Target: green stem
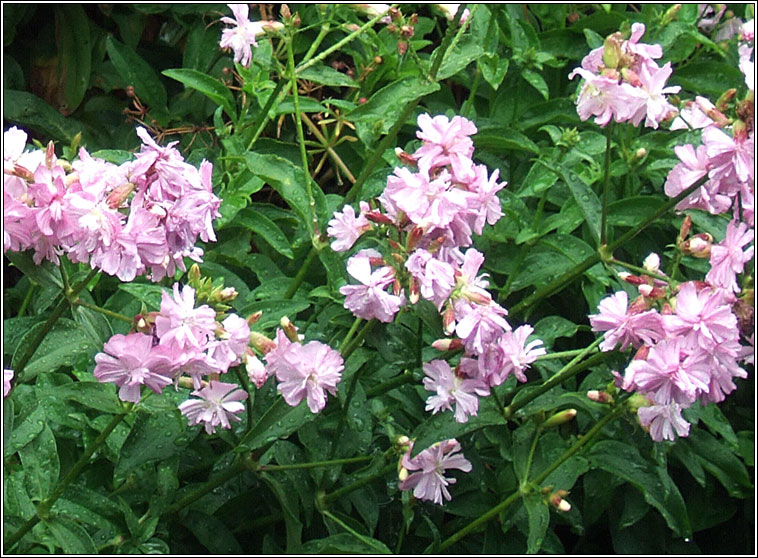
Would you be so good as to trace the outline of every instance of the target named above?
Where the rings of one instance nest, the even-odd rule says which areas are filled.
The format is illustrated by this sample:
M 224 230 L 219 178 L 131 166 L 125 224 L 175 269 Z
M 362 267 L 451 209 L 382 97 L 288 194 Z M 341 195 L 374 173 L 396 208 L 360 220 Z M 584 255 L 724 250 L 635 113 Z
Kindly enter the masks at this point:
M 269 118 L 269 113 L 273 105 L 277 99 L 281 100 L 288 92 L 283 90 L 286 84 L 288 88 L 290 83 L 280 80 L 271 94 L 268 98 L 262 112 L 260 121 L 257 126 L 252 138 L 247 147 L 247 151 L 250 151 L 267 123 Z
M 372 482 L 376 479 L 396 470 L 397 466 L 394 462 L 375 473 L 354 482 L 331 493 L 324 496 L 323 501 L 327 503 L 331 502 Z
M 478 7 L 478 5 L 473 5 L 470 14 L 463 26 L 459 26 L 460 19 L 467 6 L 466 4 L 460 4 L 456 13 L 452 21 L 449 25 L 445 35 L 430 69 L 430 76 L 431 80 L 435 80 L 438 71 L 441 66 L 443 61 L 456 43 L 460 40 L 460 37 L 465 30 L 469 22 L 472 21 L 472 16 Z
M 318 220 L 316 212 L 315 201 L 312 190 L 312 179 L 309 168 L 302 122 L 299 101 L 299 96 L 295 69 L 293 45 L 294 37 L 294 30 L 288 34 L 287 40 L 288 72 L 289 73 L 295 113 L 294 115 L 303 171 L 305 176 L 306 188 L 311 213 L 312 225 L 312 229 L 311 233 L 312 237 L 318 236 Z
M 64 478 L 47 498 L 38 504 L 35 516 L 31 518 L 17 531 L 5 540 L 5 552 L 9 550 L 29 531 L 42 519 L 46 518 L 52 506 L 62 495 L 68 487 L 79 475 L 90 460 L 93 454 L 103 445 L 110 434 L 127 415 L 133 407 L 133 403 L 126 403 L 123 412 L 114 416 L 111 421 L 83 454 L 77 462 L 68 472 Z
M 163 512 L 162 515 L 167 516 L 173 515 L 218 487 L 224 484 L 233 478 L 247 470 L 247 465 L 244 458 L 240 458 L 223 472 L 208 481 L 205 485 L 189 494 Z
M 68 297 L 64 295 L 54 309 L 46 321 L 33 340 L 31 340 L 25 352 L 15 365 L 15 373 L 17 378 L 22 378 L 22 372 L 38 347 L 68 306 Z M 71 288 L 68 296 L 75 297 L 99 271 L 94 268 L 83 281 Z
M 26 294 L 18 311 L 17 316 L 20 317 L 25 315 L 27 307 L 31 301 L 33 293 L 36 287 L 36 284 L 30 282 Z
M 121 320 L 130 324 L 134 321 L 132 319 L 126 316 L 100 307 L 77 298 L 77 299 L 71 302 L 72 306 L 73 305 L 81 306 L 100 313 L 115 319 Z
M 293 297 L 297 290 L 304 280 L 314 259 L 318 253 L 318 251 L 314 245 L 307 255 L 300 269 L 285 293 L 283 296 L 284 299 L 289 299 Z
M 414 375 L 409 370 L 405 370 L 403 373 L 366 391 L 366 395 L 367 399 L 386 393 L 391 390 L 401 386 L 415 381 Z
M 604 337 L 600 337 L 580 353 L 553 376 L 545 382 L 538 388 L 530 392 L 521 399 L 510 404 L 505 410 L 504 414 L 507 419 L 513 416 L 515 412 L 522 408 L 530 402 L 548 391 L 556 385 L 575 375 L 589 367 L 602 361 L 606 358 L 607 354 L 603 353 L 596 354 L 589 358 L 585 362 L 578 363 L 585 355 L 594 350 Z
M 554 352 L 543 355 L 537 357 L 536 361 L 541 361 L 562 358 L 569 357 L 573 357 L 580 354 L 587 349 L 575 349 L 573 350 L 564 351 L 558 352 Z
M 607 244 L 607 210 L 609 194 L 610 182 L 611 150 L 612 139 L 613 121 L 611 121 L 606 128 L 605 170 L 604 177 L 602 201 L 601 232 L 600 245 L 604 245 Z
M 353 40 L 367 29 L 372 27 L 382 19 L 386 14 L 380 14 L 370 20 L 365 24 L 336 43 L 315 57 L 303 63 L 296 68 L 295 72 L 300 73 L 311 66 L 326 58 L 334 52 L 339 50 L 346 44 Z M 395 3 L 392 7 L 398 6 Z
M 237 376 L 240 383 L 248 394 L 248 396 L 245 402 L 246 406 L 247 424 L 247 431 L 251 430 L 253 426 L 253 416 L 252 416 L 254 396 L 255 392 L 250 389 L 250 383 L 248 378 L 245 373 L 243 373 L 240 366 L 235 366 L 234 368 Z
M 358 457 L 345 458 L 330 460 L 314 462 L 279 465 L 260 465 L 255 471 L 266 472 L 289 470 L 304 469 L 323 467 L 364 462 L 372 460 L 372 456 L 356 456 Z
M 367 334 L 376 326 L 377 320 L 374 318 L 367 322 L 363 327 L 355 338 L 345 350 L 343 354 L 342 352 L 343 359 L 347 360 L 350 355 L 358 348 L 363 341 Z
M 535 432 L 534 437 L 527 460 L 524 470 L 523 479 L 521 486 L 522 489 L 528 485 L 528 480 L 532 464 L 538 441 L 542 433 L 542 427 L 538 426 Z
M 568 459 L 574 455 L 598 434 L 606 424 L 618 416 L 625 406 L 619 405 L 602 419 L 584 435 L 580 438 L 560 457 L 550 466 L 534 479 L 531 483 L 538 486 L 554 471 Z M 455 533 L 443 542 L 434 550 L 441 551 L 454 544 L 468 534 L 498 515 L 522 496 L 520 490 L 513 493 L 500 503 Z M 434 548 L 430 545 L 423 553 L 430 553 Z
M 539 289 L 531 295 L 521 301 L 510 309 L 510 315 L 523 314 L 538 302 L 559 290 L 564 286 L 580 276 L 588 269 L 619 247 L 623 245 L 655 221 L 704 184 L 709 178 L 705 176 L 676 197 L 669 200 L 665 203 L 652 215 L 607 246 L 603 246 L 599 251 L 593 254 L 577 265 L 565 274 L 557 278 L 544 287 Z
M 672 261 L 672 266 L 669 275 L 670 279 L 675 279 L 675 275 L 678 273 L 678 269 L 681 262 L 683 256 L 683 252 L 681 250 L 677 250 L 677 253 L 673 262 Z
M 355 333 L 363 318 L 356 317 L 354 321 L 346 335 L 338 351 L 340 354 L 344 354 L 345 349 Z

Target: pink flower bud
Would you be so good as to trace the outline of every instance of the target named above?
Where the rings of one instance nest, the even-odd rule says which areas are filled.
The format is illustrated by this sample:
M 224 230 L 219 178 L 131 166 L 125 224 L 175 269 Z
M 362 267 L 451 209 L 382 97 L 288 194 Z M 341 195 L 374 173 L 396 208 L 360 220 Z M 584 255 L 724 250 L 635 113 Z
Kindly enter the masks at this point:
M 549 428 L 556 427 L 567 422 L 569 422 L 574 419 L 577 413 L 577 409 L 566 409 L 555 414 L 548 419 L 542 424 L 543 428 Z
M 250 332 L 250 344 L 259 352 L 264 355 L 277 347 L 276 342 L 257 332 Z
M 298 333 L 298 328 L 290 321 L 288 317 L 283 316 L 280 321 L 281 327 L 287 337 L 291 342 L 295 343 L 299 342 Z
M 604 391 L 595 390 L 591 390 L 587 392 L 587 397 L 591 400 L 599 403 L 608 404 L 614 401 L 612 396 L 608 393 Z
M 440 351 L 461 350 L 464 346 L 463 341 L 458 338 L 445 338 L 436 340 L 432 343 L 432 347 Z
M 689 239 L 683 242 L 680 247 L 683 253 L 699 258 L 709 258 L 712 244 L 713 242 L 713 237 L 708 233 L 700 233 L 693 236 Z

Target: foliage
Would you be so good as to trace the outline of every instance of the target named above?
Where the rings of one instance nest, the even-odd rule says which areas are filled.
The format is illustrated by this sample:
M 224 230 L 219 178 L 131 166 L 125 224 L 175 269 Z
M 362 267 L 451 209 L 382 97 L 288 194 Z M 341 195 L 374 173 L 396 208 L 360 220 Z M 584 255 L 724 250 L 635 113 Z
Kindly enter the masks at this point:
M 607 295 L 619 291 L 638 294 L 622 275 L 656 251 L 666 272 L 678 281 L 703 280 L 708 262 L 682 253 L 675 243 L 684 219 L 662 188 L 677 160 L 673 147 L 697 141 L 693 131 L 616 124 L 604 130 L 579 118 L 575 105 L 580 86 L 567 76 L 607 35 L 644 22 L 646 43 L 660 44 L 682 101 L 702 94 L 714 101 L 729 87 L 746 97 L 735 38 L 719 40 L 716 30 L 700 27 L 697 5 L 682 5 L 678 12 L 658 4 L 469 5 L 470 15 L 461 26 L 428 5 L 402 5 L 390 25 L 347 5 L 256 5 L 249 17 L 285 24 L 258 37 L 248 68 L 218 45 L 230 9 L 224 4 L 113 4 L 56 5 L 4 4 L 4 130 L 16 124 L 41 148 L 52 140 L 59 158 L 74 161 L 79 147 L 115 165 L 130 160 L 140 144 L 134 128 L 144 126 L 160 146 L 172 141 L 189 165 L 213 164 L 212 191 L 221 199 L 214 241 L 197 241 L 204 252 L 196 278 L 190 268 L 154 283 L 142 276 L 128 282 L 70 261 L 35 263 L 30 252 L 5 252 L 3 362 L 17 374 L 3 403 L 5 552 L 24 553 L 509 553 L 754 553 L 754 369 L 722 403 L 689 407 L 690 436 L 657 443 L 643 430 L 611 373 L 627 368 L 634 350 L 600 352 L 588 318 Z M 478 413 L 462 424 L 448 411 L 425 411 L 424 363 L 440 358 L 458 362 L 455 350 L 441 353 L 431 343 L 446 336 L 442 315 L 427 299 L 406 306 L 389 323 L 359 320 L 346 308 L 340 288 L 351 283 L 346 254 L 331 249 L 327 231 L 335 210 L 381 195 L 397 162 L 396 146 L 409 155 L 421 146 L 416 125 L 420 114 L 468 117 L 476 126 L 474 158 L 508 183 L 498 194 L 504 216 L 472 241 L 485 258 L 490 292 L 514 323 L 531 323 L 548 352 L 532 364 L 525 384 L 511 376 L 480 401 Z M 306 341 L 327 344 L 344 358 L 341 382 L 321 412 L 284 402 L 271 378 L 258 389 L 242 364 L 223 376 L 248 394 L 241 420 L 210 434 L 188 423 L 177 408 L 193 390 L 186 382 L 154 394 L 144 389 L 138 404 L 120 401 L 115 386 L 95 380 L 95 358 L 110 338 L 138 330 L 140 318 L 159 311 L 174 282 L 195 285 L 199 299 L 251 320 L 250 330 L 273 339 L 287 317 Z M 399 462 L 414 439 L 412 455 L 452 437 L 460 443 L 472 472 L 456 471 L 444 506 L 418 499 L 402 487 Z M 722 241 L 730 218 L 689 208 L 693 228 Z M 752 6 L 728 5 L 733 17 L 752 19 Z M 590 389 L 614 394 L 614 404 L 588 399 Z M 383 240 L 371 237 L 359 247 L 381 249 Z M 740 283 L 752 290 L 752 262 Z M 233 287 L 237 298 L 219 299 L 223 287 Z

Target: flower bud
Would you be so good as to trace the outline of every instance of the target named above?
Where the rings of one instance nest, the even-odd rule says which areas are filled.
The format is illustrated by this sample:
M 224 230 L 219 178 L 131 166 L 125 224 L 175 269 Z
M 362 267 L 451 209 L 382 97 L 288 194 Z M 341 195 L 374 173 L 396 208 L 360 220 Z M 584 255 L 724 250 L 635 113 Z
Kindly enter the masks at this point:
M 639 292 L 645 297 L 656 299 L 662 298 L 665 294 L 665 291 L 659 287 L 654 287 L 648 284 L 645 284 L 638 287 Z
M 249 326 L 251 326 L 257 322 L 259 321 L 262 316 L 263 312 L 262 311 L 259 311 L 252 313 L 246 320 Z
M 649 406 L 653 403 L 643 395 L 638 393 L 634 393 L 630 398 L 626 400 L 626 404 L 629 410 L 636 413 L 639 408 Z
M 722 113 L 728 111 L 728 106 L 736 94 L 737 90 L 733 88 L 730 88 L 723 93 L 716 102 L 715 105 L 716 109 Z
M 251 382 L 255 384 L 256 388 L 260 389 L 264 384 L 268 377 L 264 364 L 256 356 L 246 352 L 243 359 L 248 377 Z
M 376 210 L 364 212 L 365 217 L 369 220 L 381 224 L 385 224 L 390 225 L 394 224 L 392 219 L 386 215 Z
M 298 333 L 298 328 L 291 322 L 287 316 L 283 316 L 280 321 L 280 325 L 283 331 L 287 337 L 291 342 L 295 343 L 299 342 Z
M 622 76 L 626 82 L 635 87 L 642 87 L 642 82 L 639 76 L 635 72 L 628 68 L 624 68 L 620 71 Z
M 106 198 L 106 204 L 112 209 L 119 209 L 125 201 L 131 192 L 135 189 L 135 184 L 128 182 L 113 189 Z
M 404 467 L 400 466 L 398 473 L 398 478 L 401 482 L 406 480 L 408 478 L 409 474 L 408 470 Z
M 712 244 L 713 242 L 713 237 L 708 233 L 699 233 L 682 242 L 680 248 L 684 254 L 690 255 L 699 258 L 709 258 Z
M 646 345 L 642 345 L 636 352 L 633 358 L 633 360 L 647 360 L 650 348 L 650 347 Z
M 415 248 L 417 246 L 418 242 L 424 233 L 424 228 L 418 225 L 415 225 L 408 235 L 406 239 L 406 246 L 405 248 L 408 253 L 412 252 Z
M 14 162 L 13 170 L 9 173 L 8 173 L 23 179 L 29 182 L 34 182 L 35 178 L 33 173 L 24 167 Z
M 665 12 L 661 22 L 663 26 L 667 25 L 676 19 L 677 15 L 681 8 L 683 4 L 675 4 Z
M 638 148 L 635 153 L 635 158 L 640 159 L 644 158 L 646 156 L 647 152 L 645 148 L 643 147 Z
M 679 235 L 678 244 L 685 240 L 688 236 L 691 229 L 692 224 L 692 220 L 690 216 L 686 215 L 681 225 Z
M 643 262 L 643 268 L 647 271 L 653 273 L 658 273 L 660 266 L 660 258 L 657 254 L 653 252 L 648 255 Z
M 276 342 L 272 340 L 260 333 L 256 332 L 250 332 L 250 345 L 254 348 L 260 353 L 264 355 L 273 350 L 277 347 Z
M 591 400 L 595 402 L 606 404 L 613 403 L 614 399 L 610 394 L 604 391 L 595 390 L 591 390 L 587 392 L 587 397 Z
M 555 414 L 548 419 L 542 424 L 543 428 L 549 428 L 556 427 L 560 425 L 568 422 L 574 419 L 577 413 L 577 409 L 566 409 Z
M 604 43 L 603 54 L 603 65 L 607 68 L 615 69 L 619 67 L 619 63 L 622 55 L 622 51 L 621 47 L 623 39 L 620 33 L 617 32 L 612 34 L 607 37 Z
M 463 348 L 463 343 L 461 339 L 457 338 L 444 338 L 436 340 L 432 343 L 432 347 L 439 351 L 446 351 L 455 350 Z
M 54 143 L 50 140 L 46 147 L 45 156 L 45 163 L 48 169 L 52 169 L 55 163 L 56 157 L 55 158 Z
M 402 56 L 407 52 L 408 47 L 408 43 L 405 41 L 399 41 L 397 45 L 397 50 L 399 55 Z
M 456 323 L 455 320 L 455 312 L 452 305 L 448 304 L 443 315 L 443 328 L 446 334 L 451 334 L 454 332 Z
M 281 4 L 280 9 L 280 11 L 282 18 L 285 22 L 289 20 L 291 17 L 291 11 L 289 8 L 287 4 Z
M 409 283 L 409 300 L 411 304 L 416 304 L 419 300 L 420 296 L 419 295 L 419 286 L 417 280 L 413 277 L 411 277 Z

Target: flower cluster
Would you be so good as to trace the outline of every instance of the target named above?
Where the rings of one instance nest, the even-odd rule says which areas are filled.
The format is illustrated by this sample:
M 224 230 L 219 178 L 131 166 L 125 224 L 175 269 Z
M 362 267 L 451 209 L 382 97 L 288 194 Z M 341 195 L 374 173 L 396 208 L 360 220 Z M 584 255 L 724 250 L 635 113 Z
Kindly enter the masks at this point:
M 655 60 L 662 56 L 661 45 L 651 45 L 639 42 L 646 29 L 642 23 L 633 23 L 630 37 L 626 40 L 617 32 L 607 37 L 603 46 L 593 50 L 581 61 L 581 67 L 574 69 L 569 75 L 569 79 L 579 76 L 584 79 L 577 101 L 577 111 L 583 121 L 593 116 L 597 125 L 606 126 L 612 119 L 617 122 L 630 122 L 636 127 L 645 119 L 645 126 L 657 129 L 660 123 L 674 116 L 677 110 L 667 100 L 665 95 L 677 93 L 681 87 L 665 85 L 672 72 L 671 62 L 659 67 Z
M 664 188 L 668 196 L 675 197 L 698 181 L 707 177 L 703 185 L 679 203 L 677 209 L 699 208 L 713 214 L 723 213 L 733 208 L 735 219 L 742 220 L 752 226 L 754 222 L 754 182 L 755 178 L 754 127 L 754 64 L 752 60 L 754 36 L 754 19 L 741 26 L 739 51 L 740 59 L 739 66 L 745 77 L 748 93 L 745 99 L 736 105 L 736 118 L 730 119 L 724 113 L 730 101 L 734 98 L 735 90 L 729 90 L 714 104 L 704 97 L 696 97 L 695 101 L 686 103 L 679 116 L 672 125 L 672 129 L 702 129 L 700 146 L 690 144 L 674 147 L 675 152 L 680 161 L 669 173 Z
M 498 181 L 498 171 L 489 174 L 487 167 L 473 162 L 474 145 L 471 136 L 478 131 L 472 122 L 460 116 L 451 118 L 423 114 L 418 117 L 420 147 L 412 154 L 399 151 L 398 156 L 407 166 L 397 167 L 388 179 L 386 188 L 378 199 L 379 207 L 375 209 L 361 201 L 359 214 L 350 206 L 335 214 L 328 227 L 334 251 L 347 251 L 369 230 L 386 241 L 387 258 L 376 249 L 361 249 L 348 260 L 347 271 L 360 284 L 343 286 L 340 291 L 345 297 L 345 306 L 360 318 L 391 322 L 398 311 L 407 303 L 415 304 L 421 298 L 431 301 L 442 315 L 446 333 L 456 335 L 457 339 L 442 340 L 437 344 L 441 349 L 464 348 L 465 355 L 453 370 L 447 362 L 436 360 L 424 365 L 426 389 L 436 393 L 427 400 L 427 411 L 455 410 L 456 421 L 464 422 L 478 410 L 478 396 L 488 395 L 491 387 L 501 384 L 511 374 L 525 382 L 524 370 L 544 351 L 539 341 L 526 342 L 533 329 L 525 324 L 514 331 L 506 320 L 507 310 L 494 301 L 488 290 L 487 275 L 479 273 L 485 257 L 471 246 L 473 234 L 481 234 L 486 223 L 493 225 L 503 216 L 498 193 L 506 184 Z
M 471 471 L 473 465 L 460 453 L 461 445 L 454 439 L 449 439 L 434 444 L 430 447 L 418 453 L 415 457 L 411 458 L 413 442 L 407 440 L 407 452 L 402 456 L 399 467 L 400 490 L 412 490 L 415 498 L 423 500 L 430 500 L 437 504 L 443 504 L 443 498 L 451 501 L 451 496 L 446 487 L 457 482 L 453 477 L 445 477 L 444 474 L 447 469 L 456 469 L 466 472 Z M 409 474 L 409 470 L 414 472 Z
M 171 295 L 163 292 L 160 311 L 138 319 L 137 326 L 139 331 L 124 335 L 116 334 L 104 345 L 104 352 L 96 354 L 94 374 L 100 382 L 112 382 L 119 386 L 119 396 L 123 401 L 139 402 L 142 384 L 158 393 L 171 383 L 178 384 L 182 377 L 188 376 L 195 389 L 194 394 L 202 399 L 183 403 L 179 408 L 190 418 L 191 424 L 205 422 L 207 431 L 211 434 L 220 423 L 225 429 L 229 427 L 228 418 L 238 420 L 233 414 L 241 411 L 243 406 L 227 404 L 247 398 L 245 391 L 231 391 L 237 385 L 218 382 L 217 377 L 252 357 L 250 348 L 250 329 L 247 321 L 235 314 L 230 314 L 222 319 L 213 308 L 205 304 L 196 307 L 196 290 L 187 284 L 182 290 L 177 282 Z
M 740 331 L 749 343 L 754 343 L 751 326 L 745 328 L 738 318 L 743 301 L 733 293 L 741 291 L 734 277 L 753 256 L 753 246 L 743 251 L 743 247 L 753 240 L 753 231 L 732 222 L 723 242 L 711 248 L 711 269 L 704 282 L 688 281 L 671 290 L 658 269 L 658 257 L 648 257 L 645 268 L 662 279 L 623 274 L 625 281 L 638 286 L 639 296 L 630 303 L 626 291 L 620 291 L 602 300 L 599 305 L 599 313 L 589 316 L 593 331 L 605 333 L 601 351 L 610 351 L 620 345 L 620 350 L 625 350 L 630 346 L 636 349 L 634 359 L 627 367 L 623 377 L 614 372 L 617 386 L 627 391 L 634 391 L 645 396 L 648 404 L 638 409 L 639 421 L 656 441 L 688 435 L 690 425 L 681 417 L 681 410 L 699 401 L 703 404 L 721 401 L 736 388 L 734 378 L 744 378 L 748 375 L 738 363 L 747 360 L 753 348 L 740 345 Z M 752 299 L 752 289 L 746 296 Z
M 222 32 L 222 36 L 219 45 L 223 49 L 231 49 L 234 54 L 234 62 L 239 63 L 245 67 L 249 67 L 252 57 L 252 47 L 258 47 L 257 38 L 269 31 L 277 31 L 283 28 L 283 23 L 272 21 L 259 21 L 251 22 L 248 18 L 249 4 L 228 4 L 235 18 L 225 17 L 220 18 L 222 22 L 234 26 L 225 28 Z
M 195 246 L 198 237 L 204 241 L 216 241 L 211 221 L 219 215 L 220 199 L 212 193 L 212 164 L 204 160 L 198 169 L 186 163 L 172 143 L 165 147 L 158 146 L 143 127 L 136 131 L 143 143 L 134 160 L 117 165 L 92 157 L 83 147 L 79 151 L 79 159 L 71 163 L 55 157 L 52 142 L 46 150 L 24 151 L 27 137 L 25 132 L 14 127 L 4 133 L 4 182 L 3 197 L 4 251 L 33 250 L 35 264 L 47 259 L 58 264 L 60 255 L 65 254 L 75 263 L 86 263 L 124 281 L 149 272 L 154 281 L 173 276 L 177 269 L 185 271 L 184 256 L 200 262 L 204 251 Z

